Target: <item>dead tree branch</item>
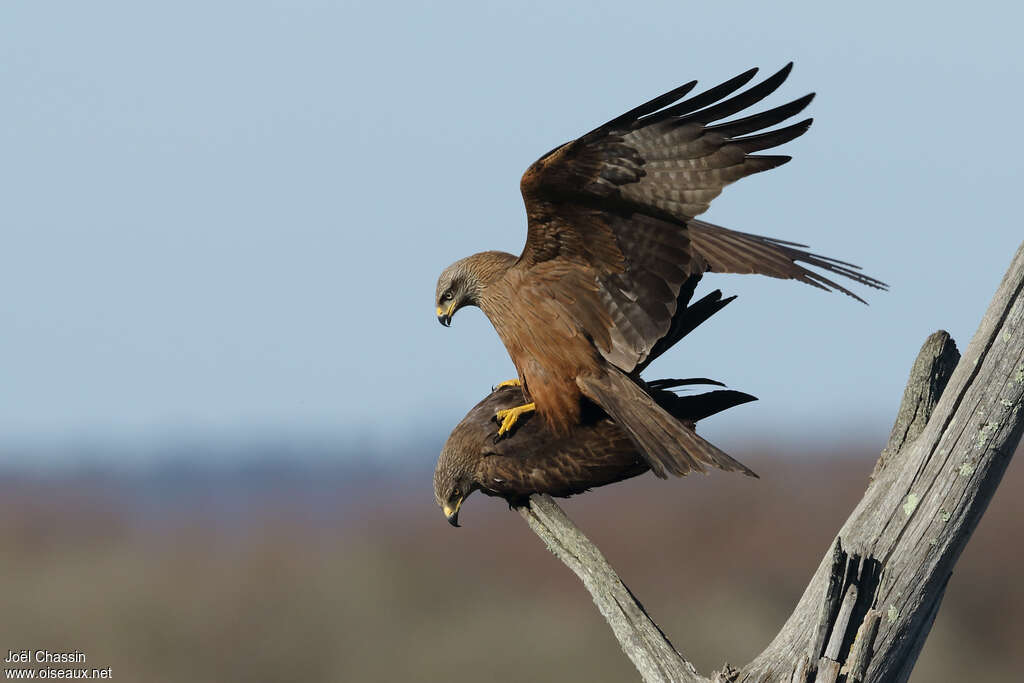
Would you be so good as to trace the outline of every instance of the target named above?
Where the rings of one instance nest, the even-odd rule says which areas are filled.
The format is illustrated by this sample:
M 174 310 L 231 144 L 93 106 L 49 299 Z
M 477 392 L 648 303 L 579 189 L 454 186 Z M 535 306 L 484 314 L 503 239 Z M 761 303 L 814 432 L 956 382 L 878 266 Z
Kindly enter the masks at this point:
M 548 495 L 534 495 L 529 507 L 521 508 L 521 512 L 535 533 L 543 539 L 551 551 L 577 575 L 591 593 L 597 607 L 609 624 L 626 653 L 646 680 L 694 682 L 703 681 L 694 668 L 678 654 L 659 627 L 651 620 L 642 606 L 622 582 L 599 550 L 568 518 L 560 507 Z
M 838 533 L 789 619 L 768 647 L 746 667 L 717 672 L 712 681 L 861 682 L 906 682 L 934 621 L 953 568 L 998 485 L 1024 430 L 1024 249 L 1022 243 L 962 359 L 947 332 L 937 332 L 927 339 L 913 366 L 890 439 L 876 465 L 865 494 Z M 679 654 L 624 585 L 598 550 L 548 496 L 535 496 L 521 514 L 557 557 L 580 577 L 623 648 L 646 681 L 708 682 Z

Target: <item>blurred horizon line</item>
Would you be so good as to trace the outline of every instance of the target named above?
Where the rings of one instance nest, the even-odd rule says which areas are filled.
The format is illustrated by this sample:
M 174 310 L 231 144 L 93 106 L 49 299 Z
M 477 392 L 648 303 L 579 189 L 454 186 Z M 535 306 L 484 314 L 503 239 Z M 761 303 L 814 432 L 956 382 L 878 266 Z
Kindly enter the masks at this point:
M 384 471 L 419 463 L 431 470 L 447 437 L 447 430 L 434 430 L 428 434 L 419 434 L 414 430 L 387 438 L 367 432 L 357 433 L 321 430 L 269 430 L 245 434 L 220 431 L 172 433 L 167 432 L 135 437 L 90 434 L 16 439 L 0 437 L 0 472 L 30 474 L 81 472 L 140 472 L 179 468 L 205 472 L 290 463 L 296 469 L 321 469 L 337 467 L 354 472 Z M 781 460 L 878 456 L 888 436 L 888 430 L 859 431 L 848 428 L 838 437 L 834 430 L 822 429 L 795 435 L 778 431 L 766 432 L 753 429 L 739 435 L 701 432 L 738 457 L 747 454 Z

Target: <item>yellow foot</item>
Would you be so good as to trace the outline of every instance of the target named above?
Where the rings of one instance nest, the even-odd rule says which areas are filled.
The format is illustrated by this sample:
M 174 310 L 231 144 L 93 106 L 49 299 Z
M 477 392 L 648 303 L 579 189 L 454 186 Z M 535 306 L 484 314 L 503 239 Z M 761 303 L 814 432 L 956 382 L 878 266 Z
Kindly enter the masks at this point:
M 497 411 L 496 418 L 502 422 L 497 433 L 498 437 L 501 437 L 508 433 L 517 422 L 522 415 L 532 412 L 536 410 L 535 403 L 531 402 L 523 405 L 512 408 Z
M 495 391 L 503 387 L 521 387 L 522 385 L 520 379 L 513 379 L 501 382 L 493 387 L 492 386 L 492 391 Z

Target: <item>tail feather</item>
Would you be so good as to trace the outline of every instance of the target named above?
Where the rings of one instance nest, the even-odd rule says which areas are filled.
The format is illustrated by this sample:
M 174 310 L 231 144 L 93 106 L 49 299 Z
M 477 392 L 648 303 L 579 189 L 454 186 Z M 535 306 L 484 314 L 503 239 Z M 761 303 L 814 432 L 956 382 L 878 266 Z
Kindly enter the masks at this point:
M 579 376 L 576 381 L 583 394 L 602 407 L 628 435 L 642 453 L 656 476 L 666 478 L 669 473 L 683 477 L 691 471 L 705 472 L 708 466 L 728 471 L 739 471 L 749 476 L 757 476 L 754 472 L 702 438 L 663 409 L 639 386 L 625 375 L 615 370 L 610 370 L 600 377 Z

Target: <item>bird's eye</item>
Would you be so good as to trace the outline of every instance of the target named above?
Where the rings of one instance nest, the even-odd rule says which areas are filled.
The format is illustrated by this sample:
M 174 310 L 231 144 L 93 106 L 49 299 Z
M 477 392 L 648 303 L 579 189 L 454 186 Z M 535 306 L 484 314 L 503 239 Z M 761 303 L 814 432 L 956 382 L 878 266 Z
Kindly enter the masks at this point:
M 443 294 L 442 299 L 444 301 L 450 301 L 453 297 L 452 291 L 448 291 Z
M 452 492 L 452 497 L 455 498 L 460 496 L 460 492 L 458 488 L 454 488 Z

